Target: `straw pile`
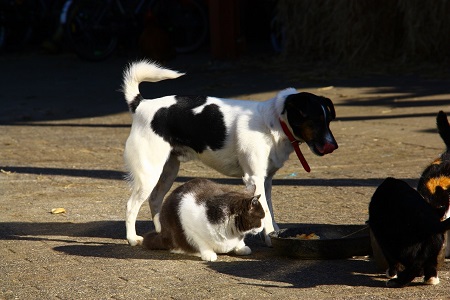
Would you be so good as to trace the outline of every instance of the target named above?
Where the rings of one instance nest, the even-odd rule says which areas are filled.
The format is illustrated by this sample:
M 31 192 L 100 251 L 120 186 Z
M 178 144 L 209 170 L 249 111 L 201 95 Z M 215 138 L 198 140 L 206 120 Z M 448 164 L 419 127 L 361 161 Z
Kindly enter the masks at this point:
M 354 63 L 399 62 L 415 62 L 436 61 L 442 63 L 450 61 L 450 0 L 348 0 L 344 1 L 334 0 L 279 0 L 277 7 L 277 17 L 283 25 L 285 32 L 285 41 L 283 53 L 287 55 L 295 55 L 304 60 Z

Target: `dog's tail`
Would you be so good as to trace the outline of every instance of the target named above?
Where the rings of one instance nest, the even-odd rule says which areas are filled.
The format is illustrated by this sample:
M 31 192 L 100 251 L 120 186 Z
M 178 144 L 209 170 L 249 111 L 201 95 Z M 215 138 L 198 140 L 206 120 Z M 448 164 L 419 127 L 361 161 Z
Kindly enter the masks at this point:
M 162 238 L 161 234 L 154 231 L 152 231 L 144 235 L 143 246 L 148 249 L 151 250 L 169 250 L 169 248 L 164 242 Z
M 439 111 L 439 112 L 436 119 L 437 125 L 438 130 L 439 134 L 446 145 L 447 149 L 447 153 L 448 152 L 450 151 L 450 125 L 448 121 L 447 116 L 443 111 Z
M 126 101 L 128 105 L 131 112 L 134 113 L 140 102 L 143 98 L 140 94 L 139 88 L 139 84 L 144 81 L 149 82 L 156 82 L 161 81 L 167 79 L 173 79 L 184 75 L 184 73 L 180 73 L 172 70 L 166 69 L 156 64 L 146 60 L 136 62 L 132 63 L 125 69 L 124 74 L 122 89 L 124 93 Z

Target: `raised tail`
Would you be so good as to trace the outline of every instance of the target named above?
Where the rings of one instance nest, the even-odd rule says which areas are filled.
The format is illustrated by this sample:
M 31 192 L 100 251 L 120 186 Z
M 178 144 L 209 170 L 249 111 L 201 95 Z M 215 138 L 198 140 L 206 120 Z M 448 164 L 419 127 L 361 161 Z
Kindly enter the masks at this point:
M 447 149 L 447 152 L 450 151 L 450 125 L 448 121 L 447 116 L 443 111 L 439 111 L 439 112 L 436 119 L 437 125 L 438 130 L 439 134 L 446 145 Z
M 132 63 L 125 69 L 122 87 L 125 97 L 127 103 L 131 112 L 134 113 L 143 97 L 140 94 L 139 88 L 139 84 L 144 81 L 149 82 L 156 82 L 161 81 L 167 79 L 172 79 L 177 78 L 185 74 L 181 73 L 172 70 L 166 69 L 156 64 L 146 60 L 136 62 Z

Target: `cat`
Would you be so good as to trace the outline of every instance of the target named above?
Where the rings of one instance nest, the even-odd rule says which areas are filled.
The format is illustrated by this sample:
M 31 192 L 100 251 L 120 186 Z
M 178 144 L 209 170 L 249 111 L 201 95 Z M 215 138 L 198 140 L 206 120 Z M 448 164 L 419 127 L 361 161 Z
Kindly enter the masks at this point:
M 249 233 L 256 234 L 263 230 L 265 213 L 258 199 L 260 195 L 254 196 L 254 186 L 245 192 L 237 192 L 206 179 L 193 179 L 175 189 L 164 201 L 160 212 L 154 217 L 155 231 L 149 233 L 144 236 L 143 246 L 151 250 L 169 250 L 174 253 L 182 253 L 200 256 L 203 261 L 217 261 L 217 253 L 227 253 L 233 251 L 238 255 L 251 255 L 251 250 L 244 242 L 245 235 Z
M 441 156 L 428 166 L 423 172 L 418 182 L 417 189 L 419 192 L 431 205 L 436 206 L 435 191 L 437 186 L 439 186 L 446 191 L 450 186 L 450 125 L 446 115 L 443 111 L 439 111 L 436 120 L 438 131 L 447 148 L 445 152 L 441 154 Z M 446 243 L 445 256 L 450 258 L 450 232 L 447 232 Z M 450 217 L 450 209 L 447 209 L 443 214 L 442 221 Z
M 389 265 L 387 274 L 390 279 L 387 283 L 387 287 L 402 287 L 409 284 L 416 277 L 424 275 L 424 283 L 434 285 L 439 283 L 437 272 L 438 256 L 443 246 L 444 232 L 450 228 L 450 219 L 441 221 L 443 211 L 447 210 L 449 205 L 449 193 L 438 185 L 434 194 L 435 206 L 430 205 L 418 192 L 403 181 L 389 177 L 378 187 L 373 195 L 369 205 L 369 219 L 368 223 Z

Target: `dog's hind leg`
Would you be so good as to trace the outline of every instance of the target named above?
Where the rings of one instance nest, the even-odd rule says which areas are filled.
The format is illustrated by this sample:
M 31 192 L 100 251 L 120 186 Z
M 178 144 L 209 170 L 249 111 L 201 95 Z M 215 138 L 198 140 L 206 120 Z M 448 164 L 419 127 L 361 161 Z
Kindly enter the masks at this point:
M 143 203 L 148 197 L 150 191 L 145 190 L 140 187 L 136 187 L 137 183 L 133 183 L 133 189 L 132 194 L 130 198 L 127 203 L 126 218 L 126 234 L 128 242 L 132 246 L 138 245 L 142 244 L 143 237 L 137 235 L 135 226 L 137 217 L 139 210 Z
M 178 173 L 180 163 L 175 156 L 170 156 L 164 165 L 155 170 L 151 173 L 146 170 L 140 169 L 139 178 L 133 178 L 133 192 L 127 204 L 126 226 L 127 230 L 127 240 L 131 246 L 142 244 L 142 237 L 137 235 L 135 227 L 136 219 L 140 208 L 145 200 L 148 199 L 153 218 L 160 210 L 164 196 L 170 189 Z M 161 174 L 156 183 L 154 174 Z M 134 174 L 133 172 L 134 177 L 138 177 Z
M 153 217 L 160 211 L 162 202 L 164 197 L 170 189 L 177 176 L 179 170 L 180 162 L 175 155 L 171 155 L 165 164 L 162 172 L 159 178 L 158 182 L 150 195 L 149 199 L 149 203 L 151 211 Z
M 126 146 L 125 153 L 125 161 L 130 172 L 130 176 L 132 188 L 132 193 L 130 198 L 127 203 L 126 216 L 126 227 L 127 239 L 130 245 L 134 246 L 142 243 L 143 237 L 137 235 L 135 225 L 137 216 L 141 206 L 145 200 L 150 199 L 151 194 L 158 182 L 170 153 L 170 148 L 164 149 L 163 144 L 159 147 L 158 152 L 150 151 L 151 148 L 143 141 L 139 142 L 139 147 L 136 147 L 135 140 L 129 139 Z M 152 215 L 156 214 L 160 207 L 160 203 L 152 206 Z

